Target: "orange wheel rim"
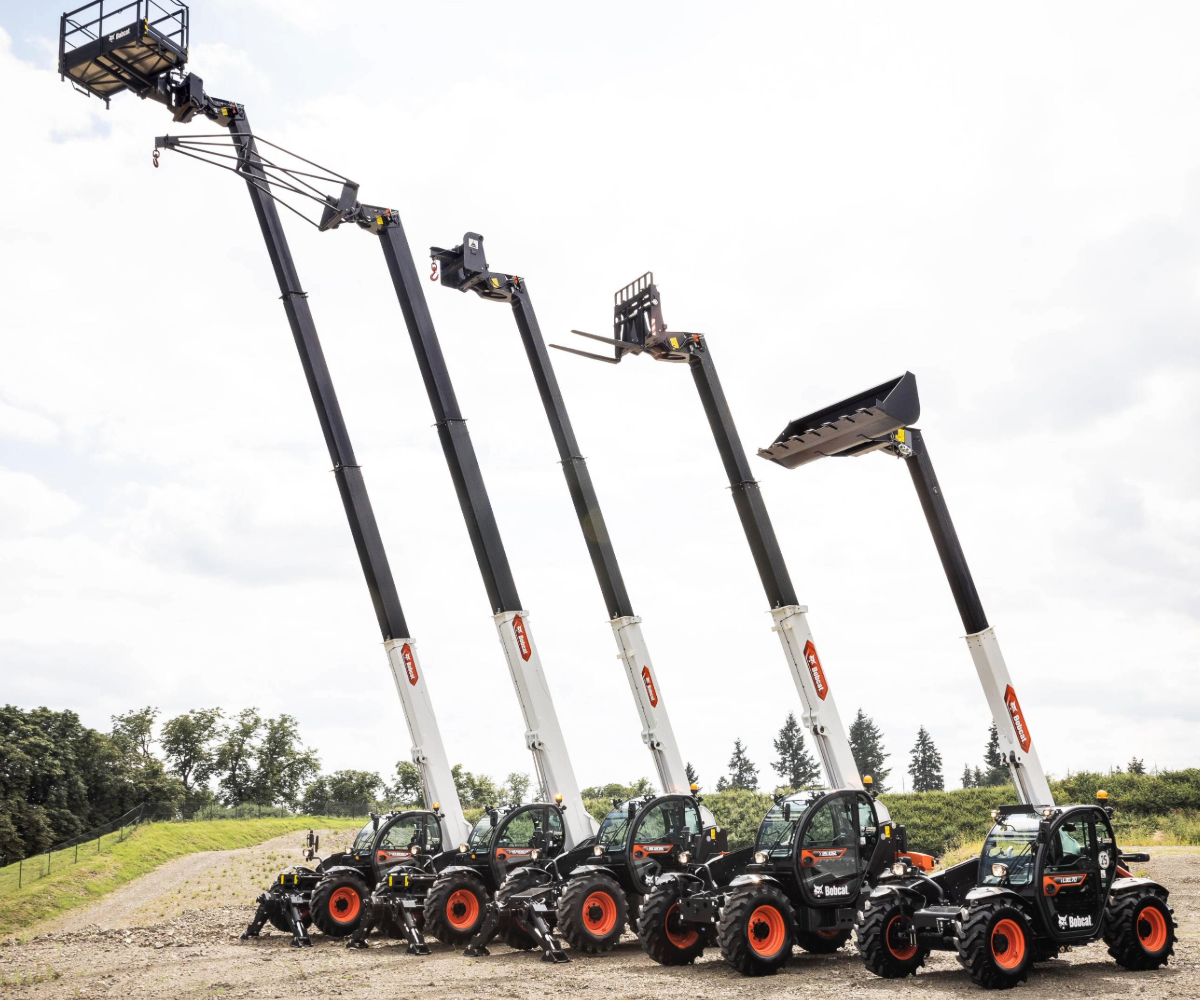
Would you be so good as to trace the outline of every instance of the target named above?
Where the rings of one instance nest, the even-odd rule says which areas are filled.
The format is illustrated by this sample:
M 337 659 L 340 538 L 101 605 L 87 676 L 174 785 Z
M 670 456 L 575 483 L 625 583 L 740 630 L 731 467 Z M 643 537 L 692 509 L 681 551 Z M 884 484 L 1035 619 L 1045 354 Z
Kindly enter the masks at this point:
M 358 892 L 352 888 L 343 886 L 332 893 L 329 902 L 329 911 L 333 920 L 343 924 L 350 923 L 357 919 L 361 906 L 361 900 Z
M 585 926 L 590 933 L 598 937 L 604 937 L 611 933 L 617 924 L 617 909 L 616 902 L 607 891 L 595 891 L 585 898 L 582 907 L 582 914 Z
M 828 939 L 836 938 L 841 932 L 837 930 L 824 929 L 817 931 L 818 936 Z
M 695 945 L 699 938 L 699 932 L 683 922 L 680 916 L 679 907 L 677 903 L 668 910 L 664 923 L 667 937 L 671 944 L 678 949 L 687 949 Z
M 907 944 L 901 943 L 900 934 L 908 930 L 909 922 L 906 916 L 898 915 L 890 920 L 886 928 L 885 939 L 888 950 L 895 958 L 901 961 L 907 961 L 913 958 L 918 950 L 916 944 Z
M 1140 944 L 1147 952 L 1156 953 L 1162 950 L 1168 942 L 1168 930 L 1166 918 L 1159 908 L 1153 905 L 1147 905 L 1138 912 L 1136 919 L 1136 927 Z
M 752 912 L 748 923 L 747 932 L 749 943 L 756 954 L 766 957 L 773 957 L 783 948 L 786 938 L 786 928 L 783 916 L 775 906 L 767 904 L 760 906 Z
M 459 930 L 471 927 L 477 920 L 480 910 L 479 900 L 475 894 L 469 890 L 459 889 L 449 896 L 446 906 L 446 913 L 447 919 L 451 926 Z
M 999 921 L 992 929 L 990 941 L 993 958 L 1000 967 L 1006 970 L 1012 970 L 1018 968 L 1024 960 L 1026 948 L 1025 936 L 1023 930 L 1017 922 L 1011 919 L 1006 918 Z

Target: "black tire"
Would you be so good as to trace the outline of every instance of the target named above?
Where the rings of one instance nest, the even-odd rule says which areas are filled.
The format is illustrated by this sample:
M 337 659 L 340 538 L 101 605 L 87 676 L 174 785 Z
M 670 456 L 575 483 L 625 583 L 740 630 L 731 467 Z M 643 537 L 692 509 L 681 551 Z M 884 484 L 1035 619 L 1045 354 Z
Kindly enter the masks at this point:
M 796 943 L 804 950 L 813 954 L 831 954 L 836 952 L 845 945 L 852 933 L 847 930 L 807 932 L 799 934 Z
M 519 915 L 511 910 L 505 910 L 501 918 L 499 933 L 502 940 L 513 949 L 526 951 L 538 948 L 538 942 L 525 926 Z M 505 904 L 510 896 L 536 884 L 537 880 L 525 872 L 519 871 L 508 878 L 495 895 L 496 904 Z
M 438 878 L 428 892 L 424 907 L 426 933 L 448 945 L 459 946 L 466 945 L 478 930 L 483 921 L 488 900 L 488 895 L 482 881 L 474 876 L 463 872 L 455 872 Z
M 855 942 L 867 968 L 873 974 L 886 979 L 902 979 L 909 975 L 914 975 L 925 963 L 931 949 L 908 944 L 896 936 L 896 931 L 904 929 L 904 923 L 911 920 L 911 909 L 898 900 L 886 903 L 872 903 L 869 909 L 859 911 L 856 916 Z
M 1021 908 L 1008 901 L 996 901 L 975 906 L 968 913 L 966 919 L 956 923 L 956 943 L 959 961 L 974 983 L 986 989 L 1009 989 L 1026 980 L 1035 955 L 1036 941 L 1027 913 Z
M 289 923 L 283 915 L 282 910 L 269 912 L 267 916 L 268 922 L 275 928 L 283 933 L 291 935 L 293 932 Z M 302 922 L 306 929 L 313 923 L 312 918 L 308 907 L 301 907 L 300 912 Z
M 557 909 L 557 925 L 559 932 L 573 948 L 586 953 L 595 954 L 612 950 L 626 927 L 627 905 L 625 895 L 616 880 L 607 874 L 589 873 L 582 876 L 570 879 L 560 898 Z
M 680 920 L 678 911 L 679 893 L 668 884 L 644 897 L 637 933 L 642 947 L 648 956 L 661 965 L 678 966 L 691 964 L 702 955 L 709 941 L 709 925 L 686 924 Z
M 325 934 L 332 937 L 345 937 L 357 930 L 361 922 L 363 902 L 369 891 L 364 881 L 357 874 L 341 872 L 323 878 L 312 892 L 309 909 L 313 923 Z
M 1177 927 L 1172 908 L 1159 896 L 1150 892 L 1131 892 L 1110 899 L 1107 905 L 1103 928 L 1103 936 L 1110 955 L 1124 968 L 1137 971 L 1156 969 L 1169 962 L 1177 939 Z
M 631 892 L 626 894 L 627 912 L 627 923 L 629 928 L 634 934 L 638 933 L 642 907 L 645 897 L 638 893 Z
M 794 917 L 790 901 L 779 889 L 768 885 L 761 885 L 738 891 L 727 898 L 718 926 L 718 937 L 723 957 L 734 969 L 747 976 L 772 975 L 785 965 L 790 956 L 795 935 Z

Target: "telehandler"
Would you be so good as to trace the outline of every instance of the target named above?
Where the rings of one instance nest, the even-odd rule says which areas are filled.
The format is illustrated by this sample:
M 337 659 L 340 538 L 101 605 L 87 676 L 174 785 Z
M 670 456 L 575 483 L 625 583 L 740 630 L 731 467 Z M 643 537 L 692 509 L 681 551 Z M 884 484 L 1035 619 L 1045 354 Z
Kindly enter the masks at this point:
M 915 376 L 909 373 L 790 423 L 759 456 L 791 469 L 828 456 L 861 456 L 878 450 L 901 458 L 907 466 L 967 634 L 967 642 L 989 705 L 1019 803 L 992 811 L 993 824 L 980 856 L 928 877 L 900 860 L 883 874 L 856 918 L 855 938 L 869 970 L 883 978 L 902 978 L 920 969 L 931 950 L 954 950 L 971 979 L 983 988 L 1008 989 L 1027 979 L 1032 964 L 1054 958 L 1063 950 L 1103 938 L 1117 964 L 1129 969 L 1153 969 L 1169 962 L 1177 935 L 1168 889 L 1150 879 L 1133 877 L 1125 865 L 1148 860 L 1148 855 L 1122 853 L 1118 847 L 1104 790 L 1094 805 L 1056 805 L 1034 744 L 1030 725 L 985 614 L 921 431 L 911 425 L 921 414 Z

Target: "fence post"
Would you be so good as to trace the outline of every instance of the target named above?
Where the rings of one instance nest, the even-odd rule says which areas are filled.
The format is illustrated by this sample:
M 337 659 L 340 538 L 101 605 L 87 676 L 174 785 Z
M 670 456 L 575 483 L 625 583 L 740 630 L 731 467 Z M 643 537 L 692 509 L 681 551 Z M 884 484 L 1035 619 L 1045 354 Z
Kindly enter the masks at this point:
M 18 888 L 21 888 L 22 884 L 23 872 L 23 859 L 19 859 L 19 875 Z
M 100 852 L 100 848 L 101 836 L 103 835 L 98 835 L 97 842 L 97 854 L 101 853 Z
M 49 875 L 51 871 L 51 852 L 49 849 L 47 852 L 47 875 Z
M 78 857 L 79 845 L 78 842 L 75 846 L 75 863 L 79 862 L 78 861 Z

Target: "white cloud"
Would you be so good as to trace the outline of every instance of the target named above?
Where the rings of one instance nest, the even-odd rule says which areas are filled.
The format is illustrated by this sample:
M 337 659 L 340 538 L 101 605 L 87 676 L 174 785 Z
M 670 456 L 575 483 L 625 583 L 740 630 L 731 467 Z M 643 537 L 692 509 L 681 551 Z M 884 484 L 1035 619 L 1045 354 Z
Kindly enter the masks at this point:
M 66 525 L 76 518 L 82 509 L 80 504 L 63 493 L 54 491 L 30 474 L 0 467 L 0 534 L 8 538 L 31 533 L 37 533 Z
M 1196 426 L 1200 72 L 1188 47 L 1197 13 L 1181 5 L 1150 19 L 1097 10 L 987 19 L 971 8 L 858 14 L 800 6 L 713 6 L 683 21 L 671 7 L 635 7 L 644 31 L 561 7 L 464 31 L 489 8 L 362 8 L 380 49 L 327 46 L 337 5 L 260 3 L 241 16 L 195 19 L 195 67 L 215 95 L 245 101 L 261 134 L 361 181 L 363 199 L 399 207 L 415 253 L 481 230 L 493 265 L 527 275 L 547 340 L 563 342 L 570 327 L 606 332 L 613 289 L 653 267 L 671 327 L 707 332 L 748 449 L 767 443 L 789 418 L 911 368 L 921 380 L 926 433 L 981 592 L 1051 770 L 1123 763 L 1134 752 L 1167 766 L 1197 763 L 1188 728 L 1200 705 L 1185 682 L 1200 641 Z M 0 235 L 0 263 L 13 286 L 1 331 L 0 420 L 21 529 L 3 540 L 3 658 L 40 673 L 112 663 L 107 690 L 71 687 L 88 722 L 150 697 L 170 711 L 211 703 L 295 712 L 330 766 L 390 766 L 408 747 L 312 407 L 250 207 L 235 178 L 170 155 L 150 168 L 151 137 L 178 128 L 153 103 L 117 98 L 109 112 L 14 56 L 0 40 L 0 87 L 22 95 L 23 133 L 0 168 L 13 200 Z M 554 358 L 684 750 L 712 785 L 739 735 L 767 774 L 771 737 L 795 699 L 687 372 L 635 358 L 613 368 Z M 372 237 L 354 230 L 320 235 L 288 222 L 291 239 L 452 755 L 476 770 L 527 769 L 521 724 L 400 316 Z M 882 724 L 898 776 L 919 722 L 933 730 L 952 776 L 980 755 L 988 721 L 948 591 L 903 468 L 875 456 L 787 473 L 753 460 L 844 717 L 861 705 Z M 548 431 L 507 309 L 425 286 L 583 782 L 651 773 Z M 63 644 L 63 602 L 79 625 Z

